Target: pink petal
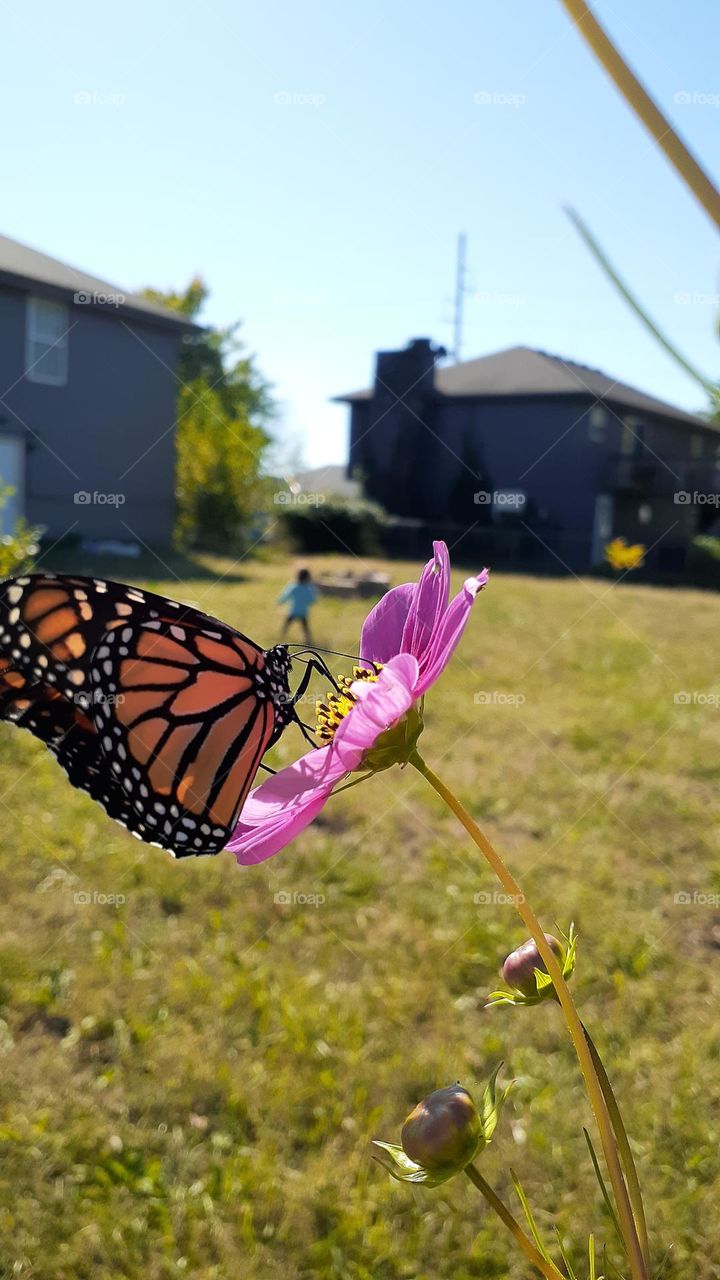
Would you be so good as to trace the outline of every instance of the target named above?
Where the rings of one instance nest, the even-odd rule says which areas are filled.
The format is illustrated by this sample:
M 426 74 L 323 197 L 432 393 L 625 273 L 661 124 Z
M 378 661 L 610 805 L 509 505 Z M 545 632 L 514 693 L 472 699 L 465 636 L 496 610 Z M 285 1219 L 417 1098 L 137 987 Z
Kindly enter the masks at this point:
M 404 627 L 417 587 L 413 582 L 394 587 L 373 608 L 363 624 L 359 650 L 361 661 L 384 663 L 401 651 L 401 644 Z
M 390 659 L 379 674 L 377 682 L 357 681 L 350 688 L 359 701 L 337 728 L 334 741 L 334 752 L 348 772 L 358 768 L 365 752 L 371 748 L 382 733 L 401 719 L 416 699 L 415 688 L 419 674 L 417 660 L 409 654 L 402 654 Z
M 407 618 L 403 632 L 401 652 L 411 653 L 421 661 L 425 651 L 430 645 L 443 613 L 447 608 L 450 580 L 450 566 L 448 549 L 444 542 L 437 541 L 433 543 L 434 558 L 426 564 L 417 587 Z
M 253 791 L 246 802 L 232 837 L 226 846 L 243 866 L 262 862 L 277 853 L 311 822 L 323 806 L 337 781 L 343 776 L 345 770 L 329 745 L 310 752 L 269 779 Z
M 312 751 L 270 778 L 250 794 L 231 838 L 226 847 L 241 865 L 254 865 L 276 854 L 313 821 L 329 797 L 335 784 L 360 764 L 363 756 L 381 734 L 406 712 L 414 700 L 413 688 L 418 676 L 417 661 L 408 654 L 393 657 L 380 673 L 377 682 L 357 682 L 351 687 L 360 700 L 340 724 L 332 744 Z
M 461 590 L 454 598 L 446 610 L 430 646 L 424 656 L 416 689 L 416 697 L 421 696 L 440 676 L 449 662 L 463 633 L 474 602 L 479 592 L 487 583 L 490 574 L 486 568 L 477 576 L 466 580 Z

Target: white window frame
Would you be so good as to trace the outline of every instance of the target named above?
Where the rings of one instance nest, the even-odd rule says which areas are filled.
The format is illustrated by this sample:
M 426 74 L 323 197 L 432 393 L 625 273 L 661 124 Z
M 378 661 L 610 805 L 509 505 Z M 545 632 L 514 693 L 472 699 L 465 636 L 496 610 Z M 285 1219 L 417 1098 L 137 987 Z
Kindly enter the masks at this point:
M 46 385 L 61 386 L 66 385 L 68 373 L 68 347 L 69 317 L 68 308 L 62 303 L 35 296 L 28 296 L 26 302 L 25 350 L 25 376 L 29 381 Z M 56 369 L 48 369 L 46 357 L 52 350 L 56 363 Z

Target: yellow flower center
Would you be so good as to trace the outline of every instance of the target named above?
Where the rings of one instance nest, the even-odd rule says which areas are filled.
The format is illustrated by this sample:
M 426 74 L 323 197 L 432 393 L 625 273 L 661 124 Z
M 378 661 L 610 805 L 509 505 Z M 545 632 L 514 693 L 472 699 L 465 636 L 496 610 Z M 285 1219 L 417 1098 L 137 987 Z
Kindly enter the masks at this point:
M 376 681 L 383 665 L 374 663 L 371 669 L 355 666 L 351 677 L 342 677 L 338 679 L 339 691 L 327 693 L 325 701 L 317 703 L 317 736 L 325 743 L 331 742 L 339 725 L 358 700 L 351 692 L 351 685 L 357 681 Z

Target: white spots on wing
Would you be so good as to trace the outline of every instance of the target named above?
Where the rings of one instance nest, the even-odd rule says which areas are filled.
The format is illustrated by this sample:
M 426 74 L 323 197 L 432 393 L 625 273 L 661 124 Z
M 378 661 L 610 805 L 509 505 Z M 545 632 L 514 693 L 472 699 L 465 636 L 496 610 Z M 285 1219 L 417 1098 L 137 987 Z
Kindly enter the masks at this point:
M 12 605 L 17 605 L 23 595 L 22 587 L 18 585 L 14 585 L 7 589 L 7 596 L 8 602 Z
M 175 639 L 181 642 L 185 642 L 186 638 L 186 631 L 181 627 L 174 624 L 170 626 L 170 633 Z
M 47 668 L 48 664 L 48 657 L 44 654 L 39 654 L 37 658 L 37 663 L 39 667 L 43 668 Z
M 19 619 L 19 609 L 16 607 L 10 610 L 8 616 L 8 621 L 12 626 L 16 625 Z
M 72 685 L 77 686 L 82 685 L 85 680 L 85 675 L 83 671 L 78 669 L 76 669 L 68 673 L 68 679 Z

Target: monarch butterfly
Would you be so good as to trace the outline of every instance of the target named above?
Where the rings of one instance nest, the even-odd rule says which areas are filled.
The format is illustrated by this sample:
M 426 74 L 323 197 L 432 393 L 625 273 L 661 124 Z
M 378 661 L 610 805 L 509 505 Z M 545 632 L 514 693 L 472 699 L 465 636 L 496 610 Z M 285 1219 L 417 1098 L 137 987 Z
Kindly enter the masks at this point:
M 86 791 L 114 818 L 140 839 L 179 855 L 217 853 L 228 841 L 264 755 L 292 720 L 299 722 L 294 704 L 306 687 L 312 668 L 325 670 L 323 663 L 309 662 L 300 690 L 293 696 L 289 690 L 290 654 L 284 645 L 264 650 L 239 632 L 192 607 L 140 589 L 110 581 L 48 573 L 9 579 L 0 586 L 0 719 L 26 729 L 48 746 L 74 786 Z

